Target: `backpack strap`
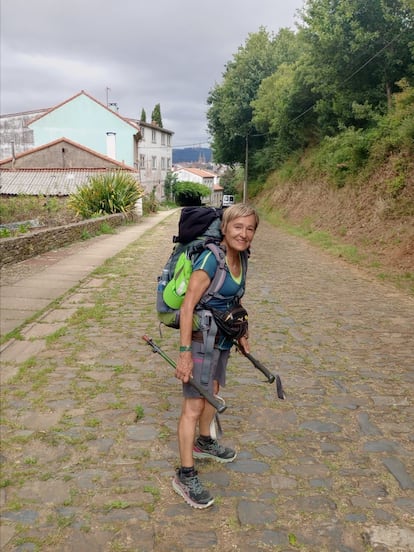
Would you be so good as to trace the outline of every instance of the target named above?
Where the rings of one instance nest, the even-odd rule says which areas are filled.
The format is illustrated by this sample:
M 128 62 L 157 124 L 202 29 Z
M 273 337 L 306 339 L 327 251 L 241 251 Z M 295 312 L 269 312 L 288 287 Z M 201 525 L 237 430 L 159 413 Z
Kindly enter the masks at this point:
M 204 356 L 201 371 L 201 384 L 207 385 L 209 380 L 216 336 L 218 329 L 211 311 L 205 306 L 212 297 L 220 295 L 219 292 L 225 280 L 227 271 L 225 263 L 225 252 L 216 244 L 210 243 L 205 246 L 214 254 L 218 264 L 217 269 L 208 289 L 200 301 L 199 306 L 203 309 L 200 313 L 201 319 L 201 329 L 203 333 L 204 351 Z M 248 255 L 246 251 L 241 254 L 242 271 L 244 279 L 246 274 Z M 234 297 L 235 302 L 239 302 L 244 293 L 244 288 L 240 288 L 239 293 Z
M 214 276 L 208 288 L 201 299 L 199 305 L 205 306 L 212 297 L 217 294 L 223 285 L 226 277 L 225 253 L 221 247 L 214 243 L 209 243 L 204 247 L 210 250 L 214 255 L 217 261 L 217 268 Z

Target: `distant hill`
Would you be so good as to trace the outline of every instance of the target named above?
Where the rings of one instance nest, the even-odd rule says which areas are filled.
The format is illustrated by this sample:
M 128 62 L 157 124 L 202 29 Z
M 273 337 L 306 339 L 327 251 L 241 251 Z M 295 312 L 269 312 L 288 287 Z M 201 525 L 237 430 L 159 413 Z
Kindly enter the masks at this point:
M 196 148 L 193 147 L 189 148 L 173 148 L 173 164 L 188 162 L 198 162 L 199 160 L 203 161 L 207 163 L 211 161 L 212 153 L 210 148 L 201 148 L 203 147 Z

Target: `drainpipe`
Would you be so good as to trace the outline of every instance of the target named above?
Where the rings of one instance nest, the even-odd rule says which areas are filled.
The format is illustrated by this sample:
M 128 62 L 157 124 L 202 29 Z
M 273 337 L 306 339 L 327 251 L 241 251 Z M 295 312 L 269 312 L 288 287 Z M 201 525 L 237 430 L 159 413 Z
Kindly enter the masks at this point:
M 15 154 L 15 141 L 13 140 L 11 140 L 11 144 L 12 162 L 12 169 L 14 169 L 16 159 Z

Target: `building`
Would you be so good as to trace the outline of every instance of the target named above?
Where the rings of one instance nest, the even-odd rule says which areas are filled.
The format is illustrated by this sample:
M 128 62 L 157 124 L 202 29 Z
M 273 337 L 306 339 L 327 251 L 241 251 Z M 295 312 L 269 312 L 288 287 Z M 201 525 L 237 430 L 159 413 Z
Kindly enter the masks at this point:
M 210 196 L 206 199 L 210 205 L 218 207 L 221 206 L 223 194 L 223 187 L 220 186 L 219 181 L 219 177 L 214 173 L 202 169 L 189 167 L 176 168 L 173 172 L 176 175 L 179 182 L 193 182 L 207 186 L 210 190 Z
M 55 151 L 58 164 L 68 159 L 68 155 L 61 155 L 68 152 L 56 151 L 56 141 L 62 140 L 98 154 L 95 160 L 102 161 L 102 168 L 106 167 L 101 156 L 115 160 L 122 165 L 138 171 L 141 178 L 140 183 L 147 193 L 154 191 L 160 200 L 163 196 L 163 184 L 168 171 L 171 167 L 172 153 L 172 131 L 150 124 L 120 116 L 116 104 L 111 104 L 114 108 L 109 107 L 100 102 L 84 91 L 81 92 L 50 109 L 36 112 L 29 112 L 2 117 L 2 151 L 10 151 L 10 159 L 17 159 L 18 155 L 30 150 L 39 152 L 39 148 L 49 145 L 48 152 L 49 156 Z M 89 169 L 81 155 L 76 157 L 77 166 L 73 165 L 76 158 L 72 156 L 72 168 Z M 39 159 L 39 154 L 25 159 L 25 164 Z
M 61 138 L 54 141 L 9 158 L 0 161 L 0 193 L 4 195 L 13 195 L 24 194 L 29 195 L 62 196 L 69 195 L 75 192 L 79 186 L 86 184 L 91 176 L 98 176 L 111 172 L 120 171 L 127 172 L 139 182 L 139 172 L 135 169 L 106 156 L 89 149 L 66 138 Z

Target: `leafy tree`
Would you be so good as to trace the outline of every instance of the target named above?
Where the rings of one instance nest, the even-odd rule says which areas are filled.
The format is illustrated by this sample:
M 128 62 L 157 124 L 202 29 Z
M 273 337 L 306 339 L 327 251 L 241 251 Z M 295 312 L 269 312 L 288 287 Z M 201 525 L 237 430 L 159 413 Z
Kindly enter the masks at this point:
M 235 195 L 239 192 L 240 185 L 243 181 L 243 174 L 240 174 L 240 170 L 235 167 L 227 167 L 227 168 L 220 178 L 220 184 L 223 188 L 223 194 L 231 195 Z
M 209 131 L 213 138 L 212 147 L 215 161 L 219 163 L 232 164 L 236 162 L 244 163 L 245 157 L 246 137 L 257 133 L 252 121 L 252 112 L 251 101 L 256 97 L 261 81 L 266 77 L 273 73 L 277 66 L 279 53 L 274 46 L 273 37 L 262 27 L 257 33 L 249 35 L 244 47 L 240 47 L 237 53 L 233 56 L 233 60 L 227 64 L 222 83 L 217 85 L 211 90 L 207 100 L 209 107 L 207 117 Z M 254 140 L 251 145 L 252 149 L 260 146 L 260 140 Z
M 307 59 L 303 58 L 301 70 L 306 82 L 318 97 L 315 108 L 320 126 L 324 133 L 336 134 L 339 129 L 350 125 L 365 126 L 371 118 L 366 114 L 383 112 L 390 106 L 391 96 L 397 89 L 396 82 L 405 76 L 412 80 L 414 76 L 413 54 L 414 50 L 414 10 L 406 0 L 322 0 L 307 0 L 303 15 L 303 24 L 301 28 L 308 48 Z M 362 110 L 357 106 L 364 106 L 362 121 L 359 116 Z
M 186 206 L 201 205 L 203 197 L 207 197 L 210 196 L 211 191 L 209 187 L 204 185 L 185 181 L 181 181 L 176 184 L 175 189 L 175 200 L 178 205 L 182 206 Z
M 141 112 L 141 114 L 140 121 L 145 122 L 146 122 L 146 113 L 144 107 Z
M 258 33 L 249 35 L 244 48 L 240 48 L 233 60 L 227 64 L 222 83 L 211 91 L 207 101 L 210 106 L 207 115 L 209 131 L 213 138 L 212 146 L 215 160 L 228 164 L 248 162 L 248 172 L 253 175 L 263 171 L 263 166 L 269 166 L 269 157 L 260 154 L 269 147 L 269 129 L 255 114 L 255 102 L 258 98 L 262 82 L 273 75 L 281 66 L 295 63 L 301 53 L 301 45 L 294 32 L 288 29 L 282 29 L 275 35 L 271 35 L 262 27 Z
M 154 122 L 158 127 L 163 128 L 160 104 L 158 104 L 160 103 L 156 104 L 152 112 L 151 118 L 151 122 Z
M 164 193 L 167 200 L 169 201 L 174 197 L 175 193 L 176 186 L 178 182 L 178 179 L 177 174 L 173 173 L 174 172 L 169 171 L 166 176 L 165 180 L 164 181 Z

